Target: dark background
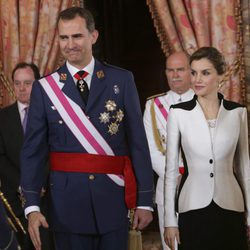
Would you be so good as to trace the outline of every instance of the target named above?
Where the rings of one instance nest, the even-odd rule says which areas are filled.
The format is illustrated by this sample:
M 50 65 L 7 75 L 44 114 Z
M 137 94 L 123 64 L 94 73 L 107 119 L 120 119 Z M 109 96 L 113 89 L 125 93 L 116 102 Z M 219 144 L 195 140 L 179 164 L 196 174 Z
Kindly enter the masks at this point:
M 94 47 L 94 54 L 99 60 L 125 68 L 133 72 L 138 91 L 140 98 L 142 110 L 144 109 L 146 98 L 155 94 L 161 93 L 167 90 L 167 87 L 165 75 L 165 57 L 160 47 L 160 43 L 156 34 L 156 33 L 148 6 L 146 4 L 146 0 L 85 0 L 84 3 L 86 8 L 88 8 L 94 15 L 96 26 L 99 32 L 99 36 L 97 44 Z

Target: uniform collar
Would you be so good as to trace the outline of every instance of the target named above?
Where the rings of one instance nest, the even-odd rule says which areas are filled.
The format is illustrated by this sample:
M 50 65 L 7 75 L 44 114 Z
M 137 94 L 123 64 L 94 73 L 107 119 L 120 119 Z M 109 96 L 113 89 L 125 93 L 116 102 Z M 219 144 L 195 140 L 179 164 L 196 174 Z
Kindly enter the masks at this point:
M 170 89 L 169 94 L 171 94 L 174 100 L 174 103 L 177 103 L 189 101 L 193 96 L 194 95 L 194 91 L 191 89 L 190 89 L 184 93 L 180 95 L 177 93 L 171 90 Z
M 92 57 L 90 63 L 88 65 L 81 69 L 79 69 L 72 65 L 71 65 L 67 60 L 66 65 L 68 69 L 68 70 L 72 76 L 73 77 L 79 70 L 83 70 L 89 73 L 87 74 L 90 75 L 92 77 L 94 69 L 94 66 L 95 62 L 94 57 Z

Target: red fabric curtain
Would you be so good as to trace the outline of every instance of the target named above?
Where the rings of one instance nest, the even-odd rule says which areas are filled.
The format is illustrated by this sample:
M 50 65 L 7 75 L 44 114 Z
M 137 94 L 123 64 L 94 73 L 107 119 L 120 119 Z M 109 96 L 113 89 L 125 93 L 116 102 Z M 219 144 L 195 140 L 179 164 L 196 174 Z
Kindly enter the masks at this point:
M 10 0 L 6 1 L 0 0 L 0 33 L 2 38 L 0 42 L 0 95 L 0 105 L 4 106 L 14 101 L 15 99 L 12 92 L 11 73 L 15 65 L 20 61 L 33 62 L 39 67 L 41 75 L 47 74 L 56 68 L 58 56 L 58 42 L 56 36 L 56 24 L 58 13 L 65 8 L 72 6 L 74 0 L 59 0 L 55 1 L 47 0 L 19 0 L 21 1 Z
M 220 50 L 224 55 L 229 69 L 222 87 L 220 91 L 224 93 L 227 98 L 239 102 L 245 101 L 244 72 L 244 68 L 242 54 L 242 35 L 240 32 L 241 13 L 240 15 L 240 1 L 229 0 L 147 0 L 147 3 L 151 12 L 158 35 L 164 52 L 167 57 L 171 51 L 184 50 L 191 55 L 197 48 L 204 46 L 213 46 Z

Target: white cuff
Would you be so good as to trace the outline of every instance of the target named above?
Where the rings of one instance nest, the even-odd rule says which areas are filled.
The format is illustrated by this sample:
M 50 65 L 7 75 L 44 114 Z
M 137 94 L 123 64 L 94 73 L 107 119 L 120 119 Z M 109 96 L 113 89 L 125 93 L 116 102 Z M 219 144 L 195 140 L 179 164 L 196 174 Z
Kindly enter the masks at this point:
M 27 207 L 24 211 L 26 219 L 28 215 L 28 214 L 32 212 L 40 212 L 40 208 L 37 206 L 31 206 Z
M 151 207 L 145 206 L 138 206 L 137 208 L 139 209 L 143 209 L 148 210 L 152 212 L 155 210 Z

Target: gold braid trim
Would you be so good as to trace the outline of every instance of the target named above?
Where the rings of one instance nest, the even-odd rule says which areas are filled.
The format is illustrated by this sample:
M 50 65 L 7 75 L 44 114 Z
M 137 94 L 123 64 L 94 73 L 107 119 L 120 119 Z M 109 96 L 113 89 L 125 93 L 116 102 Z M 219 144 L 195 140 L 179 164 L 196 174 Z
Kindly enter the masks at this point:
M 14 91 L 9 82 L 7 78 L 4 73 L 2 66 L 2 62 L 0 60 L 0 80 L 3 84 L 6 89 L 7 89 L 8 93 L 11 97 L 14 97 L 15 96 Z
M 237 28 L 236 41 L 238 46 L 237 47 L 237 57 L 239 61 L 239 65 L 238 69 L 239 73 L 239 78 L 241 90 L 242 103 L 246 103 L 246 84 L 245 79 L 246 75 L 245 68 L 244 47 L 243 32 L 243 20 L 242 5 L 241 0 L 237 0 L 236 3 L 235 9 L 235 13 L 234 13 L 237 24 Z
M 0 197 L 3 201 L 3 202 L 7 209 L 9 211 L 17 225 L 18 225 L 25 235 L 26 233 L 26 232 L 18 217 L 15 215 L 10 205 L 2 192 L 0 190 Z M 16 228 L 14 227 L 13 228 L 16 232 Z M 10 224 L 13 225 L 13 222 Z
M 232 76 L 234 72 L 238 72 L 236 71 L 238 70 L 240 66 L 240 62 L 239 59 L 235 59 L 233 63 L 230 66 L 223 77 L 223 78 L 220 83 L 219 85 L 219 89 L 220 88 L 224 85 L 226 81 L 228 81 L 231 76 Z
M 151 116 L 152 122 L 152 127 L 154 139 L 157 147 L 160 152 L 164 155 L 165 155 L 165 149 L 164 149 L 162 144 L 161 139 L 159 132 L 157 128 L 156 118 L 154 106 L 154 99 L 152 99 L 152 101 L 150 109 Z
M 161 49 L 162 49 L 165 56 L 168 57 L 171 53 L 173 48 L 172 48 L 170 43 L 169 42 L 168 36 L 165 31 L 156 8 L 154 5 L 154 1 L 152 0 L 147 0 L 146 2 L 148 6 L 153 20 L 157 35 L 161 44 Z
M 236 58 L 229 68 L 226 72 L 222 80 L 219 85 L 219 89 L 227 82 L 232 75 L 237 73 L 238 71 L 239 77 L 239 81 L 241 90 L 241 94 L 242 102 L 245 103 L 246 101 L 246 91 L 245 74 L 245 70 L 244 45 L 243 40 L 242 15 L 241 0 L 236 0 L 236 5 L 234 10 L 234 14 L 237 25 L 236 39 L 237 45 Z

